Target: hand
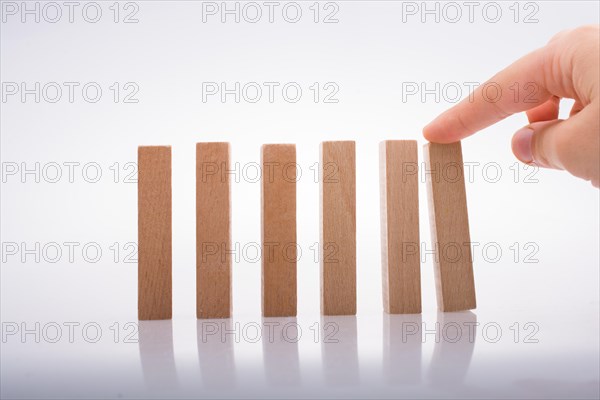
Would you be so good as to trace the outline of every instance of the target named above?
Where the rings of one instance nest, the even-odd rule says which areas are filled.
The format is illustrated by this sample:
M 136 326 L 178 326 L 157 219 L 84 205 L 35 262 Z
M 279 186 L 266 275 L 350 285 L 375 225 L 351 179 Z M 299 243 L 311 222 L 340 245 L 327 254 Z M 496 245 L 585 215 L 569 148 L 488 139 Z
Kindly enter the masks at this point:
M 512 140 L 512 152 L 522 162 L 548 168 L 565 170 L 575 176 L 591 181 L 596 188 L 600 185 L 600 26 L 593 25 L 562 32 L 553 37 L 547 45 L 523 57 L 493 77 L 485 84 L 477 88 L 471 96 L 439 116 L 423 129 L 424 137 L 431 142 L 448 143 L 458 141 L 515 113 L 526 111 L 529 124 L 515 133 Z M 558 120 L 559 104 L 561 98 L 575 99 L 569 118 L 565 120 Z M 492 86 L 500 89 L 498 99 L 489 100 L 491 96 L 483 90 L 487 89 L 492 92 Z

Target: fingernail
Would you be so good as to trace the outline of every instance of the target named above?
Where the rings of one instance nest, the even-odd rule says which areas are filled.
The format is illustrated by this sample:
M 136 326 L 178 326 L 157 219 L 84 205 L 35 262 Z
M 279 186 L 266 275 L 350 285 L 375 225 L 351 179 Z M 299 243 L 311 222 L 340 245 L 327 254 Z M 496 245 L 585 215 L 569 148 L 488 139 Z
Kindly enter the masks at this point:
M 534 131 L 529 128 L 523 128 L 515 133 L 513 140 L 513 151 L 516 157 L 521 161 L 525 163 L 529 163 L 533 162 L 532 147 L 532 139 Z

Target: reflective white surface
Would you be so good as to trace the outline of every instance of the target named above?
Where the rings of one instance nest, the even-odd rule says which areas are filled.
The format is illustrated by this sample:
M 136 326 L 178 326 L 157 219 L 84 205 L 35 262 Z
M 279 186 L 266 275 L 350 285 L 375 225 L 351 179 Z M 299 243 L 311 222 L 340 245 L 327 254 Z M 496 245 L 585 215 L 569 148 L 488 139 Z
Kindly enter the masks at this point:
M 516 23 L 514 2 L 498 2 L 504 14 L 496 24 L 482 20 L 483 1 L 470 23 L 462 1 L 463 19 L 456 23 L 413 15 L 403 22 L 402 1 L 339 1 L 338 24 L 312 23 L 312 1 L 300 3 L 305 11 L 301 22 L 221 23 L 219 14 L 203 24 L 201 1 L 138 1 L 137 24 L 113 23 L 109 0 L 100 23 L 77 21 L 22 23 L 18 14 L 0 25 L 0 73 L 2 82 L 80 82 L 97 82 L 105 91 L 98 104 L 77 100 L 21 102 L 18 94 L 0 104 L 0 150 L 3 166 L 62 165 L 63 179 L 54 183 L 17 173 L 3 177 L 0 207 L 2 262 L 0 270 L 0 317 L 3 337 L 0 346 L 1 398 L 172 398 L 213 397 L 568 398 L 599 398 L 599 317 L 600 255 L 599 190 L 558 171 L 526 171 L 510 153 L 510 135 L 527 123 L 524 115 L 515 115 L 462 142 L 464 161 L 477 165 L 466 186 L 472 241 L 480 243 L 473 254 L 478 309 L 470 313 L 437 314 L 429 227 L 424 179 L 419 184 L 422 261 L 421 275 L 423 312 L 422 316 L 389 316 L 382 313 L 379 220 L 378 144 L 383 139 L 409 139 L 424 144 L 420 129 L 454 102 L 457 93 L 403 96 L 403 84 L 462 88 L 459 98 L 468 96 L 467 82 L 483 82 L 519 57 L 545 44 L 558 31 L 599 21 L 599 2 L 551 1 L 519 3 Z M 295 143 L 303 175 L 297 186 L 298 240 L 304 254 L 298 265 L 298 319 L 262 320 L 260 316 L 260 262 L 243 257 L 233 264 L 233 319 L 224 326 L 238 333 L 221 338 L 222 321 L 198 322 L 195 318 L 195 143 L 199 141 L 230 141 L 233 161 L 242 167 L 258 163 L 262 143 Z M 312 178 L 322 140 L 357 140 L 357 317 L 321 319 L 319 312 L 319 267 L 312 250 L 319 239 L 318 183 Z M 173 321 L 137 323 L 137 264 L 128 259 L 131 244 L 137 241 L 137 192 L 125 166 L 136 161 L 137 145 L 172 144 L 173 176 Z M 220 102 L 218 95 L 203 103 L 202 82 L 280 82 L 298 82 L 304 90 L 302 101 Z M 232 240 L 242 246 L 260 242 L 260 184 L 242 178 L 232 185 Z M 280 334 L 256 340 L 255 329 L 279 323 L 278 328 L 299 325 L 302 335 L 297 343 L 288 343 Z M 113 102 L 113 83 L 136 82 L 138 103 Z M 337 83 L 337 103 L 314 102 L 311 84 Z M 97 162 L 103 178 L 93 184 L 82 179 L 81 166 Z M 52 260 L 53 254 L 27 253 L 37 245 L 60 244 L 63 258 Z M 81 250 L 89 242 L 103 250 L 99 261 L 83 258 Z M 80 163 L 72 183 L 68 181 L 65 163 Z M 64 242 L 79 243 L 72 261 Z M 536 23 L 523 22 L 537 6 Z M 463 329 L 461 339 L 453 343 L 457 325 Z M 466 336 L 477 321 L 472 342 Z M 560 115 L 569 116 L 568 100 Z M 435 337 L 436 322 L 441 330 L 439 342 Z M 120 19 L 132 11 L 121 8 Z M 14 254 L 4 244 L 17 246 Z
M 2 398 L 146 398 L 283 397 L 430 398 L 597 398 L 599 394 L 599 371 L 598 326 L 591 309 L 560 313 L 546 312 L 529 321 L 520 311 L 501 319 L 490 317 L 490 313 L 465 312 L 416 315 L 382 315 L 351 317 L 326 317 L 316 320 L 289 318 L 210 320 L 143 321 L 136 324 L 99 322 L 84 333 L 81 325 L 73 328 L 73 343 L 69 343 L 67 327 L 63 327 L 63 336 L 55 343 L 48 343 L 56 337 L 55 327 L 40 325 L 40 344 L 31 333 L 22 338 L 19 334 L 8 335 L 2 346 Z M 87 342 L 96 340 L 96 327 L 102 328 L 102 335 L 96 343 Z

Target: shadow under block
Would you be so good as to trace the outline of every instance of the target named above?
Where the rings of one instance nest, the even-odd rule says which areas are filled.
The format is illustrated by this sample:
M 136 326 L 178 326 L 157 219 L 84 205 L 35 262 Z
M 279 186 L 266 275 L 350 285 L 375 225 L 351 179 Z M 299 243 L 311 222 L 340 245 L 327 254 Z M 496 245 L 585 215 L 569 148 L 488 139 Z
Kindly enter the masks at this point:
M 262 290 L 262 313 L 264 317 L 282 317 L 297 316 L 297 247 L 296 224 L 296 149 L 294 144 L 271 144 L 261 146 L 261 157 L 262 178 L 261 187 L 261 222 L 262 276 L 261 286 Z
M 467 208 L 461 142 L 449 144 L 437 144 L 429 143 L 424 146 L 424 153 L 427 171 L 426 171 L 431 234 L 434 251 L 434 270 L 436 286 L 438 308 L 442 311 L 456 311 L 476 309 L 476 301 Z
M 171 146 L 139 146 L 138 151 L 138 278 L 138 319 L 145 320 L 172 319 L 172 220 L 171 185 Z
M 356 195 L 355 142 L 351 141 L 321 142 L 320 153 L 320 237 L 321 311 L 323 315 L 356 315 Z
M 229 143 L 196 143 L 196 280 L 197 318 L 205 319 L 214 318 L 229 318 L 231 314 L 232 303 L 231 286 L 231 199 L 229 172 L 230 156 L 230 148 Z
M 385 312 L 392 314 L 410 314 L 421 313 L 420 254 L 419 229 L 418 172 L 418 155 L 417 142 L 412 140 L 393 140 L 380 142 L 380 162 L 381 216 L 383 302 Z

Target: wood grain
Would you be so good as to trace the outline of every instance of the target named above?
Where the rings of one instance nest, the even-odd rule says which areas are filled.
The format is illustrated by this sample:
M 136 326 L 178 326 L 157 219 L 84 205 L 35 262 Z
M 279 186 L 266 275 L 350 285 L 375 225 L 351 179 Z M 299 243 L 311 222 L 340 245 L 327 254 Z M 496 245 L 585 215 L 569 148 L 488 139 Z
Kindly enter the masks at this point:
M 412 314 L 421 312 L 420 256 L 419 245 L 418 165 L 418 153 L 416 140 L 392 140 L 380 142 L 381 233 L 382 251 L 383 298 L 384 309 L 387 313 L 396 314 Z
M 320 234 L 321 284 L 321 311 L 323 315 L 356 315 L 356 197 L 355 142 L 351 141 L 336 141 L 334 142 L 322 142 L 320 148 Z
M 261 146 L 261 162 L 262 174 L 261 197 L 262 297 L 262 313 L 264 317 L 285 317 L 296 316 L 297 310 L 297 249 L 296 226 L 296 185 L 297 169 L 295 144 L 271 144 Z
M 138 151 L 138 316 L 140 320 L 170 319 L 172 315 L 172 214 L 171 191 L 171 146 L 139 146 Z
M 476 308 L 476 301 L 469 228 L 461 144 L 458 142 L 450 144 L 437 144 L 429 143 L 424 146 L 431 232 L 434 251 L 434 268 L 438 306 L 441 311 L 454 311 L 467 310 Z
M 230 154 L 230 148 L 229 143 L 213 143 L 196 143 L 196 282 L 197 318 L 207 319 L 214 318 L 230 318 L 232 309 L 231 276 L 231 198 L 229 174 Z

